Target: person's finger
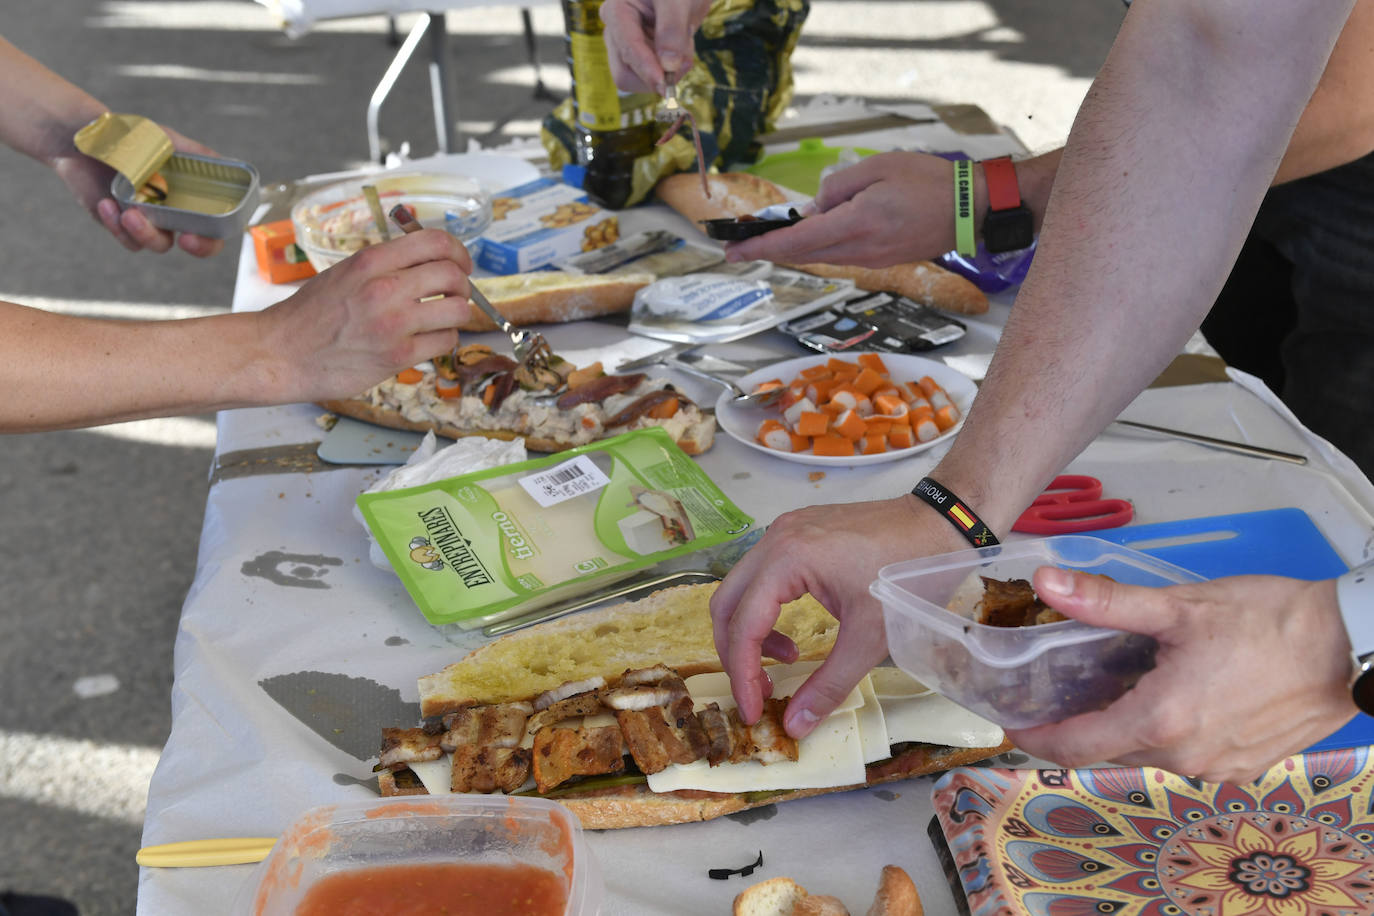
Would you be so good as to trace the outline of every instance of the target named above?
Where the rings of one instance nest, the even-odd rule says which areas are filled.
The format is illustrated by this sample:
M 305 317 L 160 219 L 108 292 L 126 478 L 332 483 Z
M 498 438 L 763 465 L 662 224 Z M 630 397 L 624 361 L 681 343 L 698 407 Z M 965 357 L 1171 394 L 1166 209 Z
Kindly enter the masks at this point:
M 421 300 L 434 296 L 460 297 L 465 300 L 470 296 L 470 282 L 466 273 L 456 263 L 446 260 L 434 260 L 415 265 L 398 273 L 401 281 L 398 291 L 399 297 Z
M 1140 752 L 1142 746 L 1135 729 L 1121 727 L 1123 722 L 1143 723 L 1153 710 L 1140 704 L 1140 695 L 1129 692 L 1115 703 L 1105 709 L 1078 715 L 1058 722 L 1027 729 L 1007 729 L 1007 735 L 1017 747 L 1032 755 L 1069 767 L 1083 766 L 1108 760 L 1124 759 L 1127 755 Z
M 140 251 L 140 246 L 124 229 L 120 221 L 121 212 L 117 203 L 111 198 L 104 198 L 97 203 L 95 214 L 97 219 L 102 225 L 122 246 L 131 251 Z
M 464 272 L 471 273 L 473 269 L 471 257 L 467 250 L 459 240 L 443 229 L 431 228 L 406 234 L 379 245 L 368 246 L 350 256 L 346 261 L 360 266 L 355 268 L 378 274 L 393 271 L 400 271 L 426 262 L 444 260 L 455 262 Z
M 1037 570 L 1033 578 L 1033 585 L 1038 595 L 1051 607 L 1070 617 L 1092 625 L 1157 636 L 1177 625 L 1182 616 L 1182 603 L 1173 599 L 1171 586 L 1158 588 L 1125 585 L 1103 577 L 1047 566 Z
M 818 255 L 822 253 L 833 254 L 838 249 L 853 249 L 860 253 L 869 247 L 853 241 L 872 229 L 867 220 L 861 220 L 857 207 L 839 209 L 803 219 L 789 226 L 726 245 L 727 259 L 731 261 L 752 260 L 768 260 L 780 263 L 807 263 L 822 260 Z
M 647 37 L 641 11 L 628 4 L 617 3 L 602 6 L 602 17 L 604 35 L 613 77 L 617 85 L 624 90 L 634 92 L 664 92 L 664 74 L 658 58 Z
M 120 213 L 120 225 L 134 242 L 142 248 L 164 254 L 172 248 L 174 241 L 173 233 L 154 227 L 146 216 L 136 209 L 130 208 Z
M 881 156 L 872 156 L 830 174 L 822 182 L 813 200 L 819 212 L 826 212 L 851 199 L 866 188 L 885 177 L 890 166 L 890 159 L 886 159 Z
M 657 60 L 664 74 L 675 78 L 679 77 L 690 67 L 693 57 L 693 37 L 694 25 L 691 21 L 692 4 L 683 2 L 671 2 L 656 6 L 656 17 L 653 34 Z
M 470 302 L 464 297 L 450 295 L 442 298 L 416 302 L 406 307 L 406 333 L 413 335 L 421 335 L 438 331 L 455 330 L 461 324 L 467 321 L 473 308 Z M 427 352 L 422 358 L 427 359 L 439 353 L 446 352 L 451 347 Z
M 163 130 L 172 139 L 174 148 L 180 151 L 218 158 L 224 158 L 213 149 L 195 140 L 189 138 L 170 128 L 163 126 Z
M 799 651 L 795 642 L 784 633 L 774 630 L 766 636 L 761 646 L 761 650 L 764 656 L 785 663 L 795 662 L 799 656 Z
M 177 245 L 190 255 L 200 258 L 207 258 L 217 254 L 224 249 L 225 241 L 221 239 L 217 239 L 191 234 L 183 233 L 178 236 Z
M 784 716 L 784 727 L 789 735 L 798 739 L 806 736 L 841 703 L 872 668 L 887 655 L 882 627 L 860 627 L 853 616 L 847 615 L 828 658 L 808 678 L 789 701 Z
M 769 581 L 756 578 L 745 591 L 728 623 L 728 653 L 723 661 L 741 717 L 746 724 L 756 723 L 762 712 L 762 700 L 767 694 L 762 666 L 763 642 L 773 630 L 782 602 L 789 599 L 777 596 L 771 589 Z
M 741 557 L 715 590 L 709 602 L 709 609 L 712 622 L 714 644 L 718 657 L 723 661 L 728 658 L 730 641 L 729 623 L 748 584 L 763 561 L 766 550 L 762 543 L 767 537 L 766 532 L 764 538 Z
M 450 323 L 448 328 L 417 334 L 409 338 L 409 345 L 401 362 L 393 368 L 397 371 L 432 358 L 436 355 L 449 352 L 458 344 L 459 334 Z

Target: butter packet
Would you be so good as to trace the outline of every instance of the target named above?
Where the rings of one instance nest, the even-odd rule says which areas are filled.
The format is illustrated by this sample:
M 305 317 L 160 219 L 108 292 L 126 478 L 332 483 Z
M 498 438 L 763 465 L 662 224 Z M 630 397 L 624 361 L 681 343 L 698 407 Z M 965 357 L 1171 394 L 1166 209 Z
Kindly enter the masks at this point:
M 644 567 L 733 539 L 752 525 L 753 519 L 740 511 L 663 429 L 649 427 L 552 455 L 407 488 L 359 495 L 357 504 L 367 526 L 426 619 L 433 625 L 455 624 L 464 629 L 480 627 L 602 589 Z

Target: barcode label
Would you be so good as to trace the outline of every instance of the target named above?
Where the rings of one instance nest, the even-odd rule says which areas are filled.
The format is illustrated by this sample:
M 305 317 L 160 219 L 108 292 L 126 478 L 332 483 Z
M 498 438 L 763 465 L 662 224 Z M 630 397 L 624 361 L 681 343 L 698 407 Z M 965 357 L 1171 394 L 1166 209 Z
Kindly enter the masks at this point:
M 581 455 L 571 460 L 520 479 L 519 483 L 539 505 L 546 508 L 576 497 L 599 490 L 609 484 L 610 480 L 587 455 Z

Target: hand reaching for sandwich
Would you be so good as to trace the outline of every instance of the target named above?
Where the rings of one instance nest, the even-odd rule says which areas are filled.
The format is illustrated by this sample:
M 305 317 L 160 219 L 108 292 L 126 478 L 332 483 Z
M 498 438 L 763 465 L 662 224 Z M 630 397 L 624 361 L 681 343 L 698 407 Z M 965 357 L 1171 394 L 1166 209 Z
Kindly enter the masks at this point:
M 710 7 L 710 0 L 606 0 L 600 11 L 611 71 L 618 86 L 627 92 L 650 92 L 663 95 L 669 83 L 675 83 L 692 65 L 694 58 L 693 36 L 705 18 Z
M 762 669 L 763 655 L 785 662 L 795 661 L 798 652 L 791 640 L 773 629 L 782 605 L 809 592 L 841 623 L 831 654 L 790 699 L 783 719 L 787 733 L 796 739 L 808 734 L 837 707 L 866 674 L 887 655 L 881 606 L 867 591 L 881 566 L 918 555 L 920 543 L 929 545 L 928 554 L 967 546 L 947 521 L 910 495 L 884 501 L 811 507 L 781 515 L 717 588 L 710 604 L 715 644 L 744 722 L 757 722 L 772 687 Z
M 794 225 L 726 246 L 728 261 L 763 259 L 783 263 L 826 263 L 880 267 L 934 258 L 954 248 L 953 199 L 953 163 L 938 156 L 908 152 L 892 152 L 871 156 L 826 177 L 814 201 L 801 211 L 807 218 Z
M 454 348 L 458 338 L 457 326 L 468 319 L 471 306 L 467 300 L 472 261 L 462 242 L 441 229 L 426 229 L 360 250 L 310 280 L 296 294 L 261 313 L 264 342 L 284 379 L 278 385 L 293 396 L 278 400 L 313 401 L 354 396 L 391 374 Z
M 174 233 L 154 227 L 143 213 L 133 208 L 122 211 L 109 192 L 114 170 L 98 160 L 72 149 L 54 157 L 48 162 L 81 205 L 122 245 L 130 251 L 147 250 L 164 254 L 175 245 L 195 257 L 211 257 L 224 248 L 224 240 L 183 233 L 178 236 Z M 213 150 L 168 128 L 163 127 L 177 151 L 210 156 L 219 156 Z
M 1274 764 L 1334 732 L 1356 712 L 1349 689 L 1352 650 L 1337 608 L 1334 581 L 1312 582 L 1269 576 L 1247 576 L 1158 588 L 1128 586 L 1101 578 L 1047 567 L 1037 571 L 1032 583 L 1041 599 L 1060 612 L 1087 623 L 1151 635 L 1160 642 L 1155 668 L 1110 707 L 1047 725 L 1007 733 L 1024 751 L 1068 767 L 1108 761 L 1131 766 L 1154 766 L 1210 782 L 1248 782 Z

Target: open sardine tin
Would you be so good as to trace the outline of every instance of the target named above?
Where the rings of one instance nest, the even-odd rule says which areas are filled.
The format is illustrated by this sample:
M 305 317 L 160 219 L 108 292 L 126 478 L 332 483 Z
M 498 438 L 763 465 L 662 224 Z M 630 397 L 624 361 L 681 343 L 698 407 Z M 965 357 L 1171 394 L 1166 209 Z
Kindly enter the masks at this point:
M 156 123 L 139 115 L 106 113 L 79 130 L 73 140 L 80 151 L 116 169 L 110 192 L 122 209 L 134 208 L 143 212 L 154 226 L 169 231 L 189 233 L 212 238 L 231 238 L 244 230 L 259 201 L 259 175 L 250 163 L 175 151 L 170 137 Z M 135 194 L 157 173 L 166 181 L 166 199 L 156 202 L 136 201 Z

